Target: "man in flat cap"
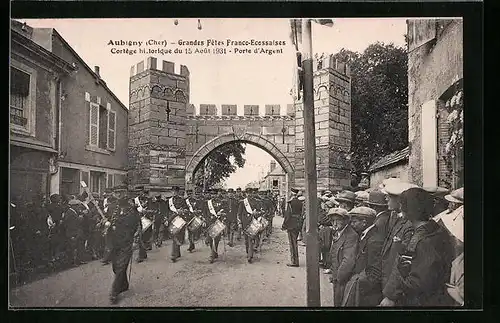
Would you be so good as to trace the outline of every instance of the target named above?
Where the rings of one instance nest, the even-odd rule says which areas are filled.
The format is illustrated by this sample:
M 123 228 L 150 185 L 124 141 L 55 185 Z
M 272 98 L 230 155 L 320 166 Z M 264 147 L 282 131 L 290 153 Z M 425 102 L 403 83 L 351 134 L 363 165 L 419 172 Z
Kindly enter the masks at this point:
M 362 206 L 367 206 L 367 202 L 369 197 L 369 193 L 365 191 L 361 190 L 356 192 L 355 193 L 356 197 L 355 199 L 355 203 L 357 207 Z
M 381 280 L 381 253 L 384 237 L 380 235 L 375 224 L 377 212 L 372 208 L 361 206 L 353 209 L 349 211 L 350 219 L 350 224 L 360 237 L 353 274 L 346 286 L 342 306 L 346 306 L 350 307 L 355 306 L 373 307 L 378 305 L 382 299 Z
M 452 249 L 448 234 L 436 222 L 431 220 L 433 208 L 433 197 L 422 188 L 412 187 L 402 193 L 400 197 L 401 211 L 411 224 L 414 229 L 414 233 L 409 242 L 401 251 L 396 261 L 396 272 L 391 277 L 383 291 L 384 297 L 390 300 L 394 306 L 450 306 L 450 300 L 444 287 L 449 281 L 452 256 Z
M 329 254 L 331 262 L 331 275 L 330 280 L 333 284 L 333 295 L 334 302 L 333 306 L 338 307 L 342 305 L 343 296 L 346 284 L 351 277 L 353 272 L 356 258 L 356 254 L 358 243 L 358 234 L 349 224 L 350 220 L 348 212 L 344 209 L 340 208 L 334 208 L 329 211 L 332 221 L 334 232 L 330 249 Z
M 406 219 L 401 212 L 400 196 L 402 193 L 410 188 L 417 187 L 415 185 L 397 180 L 390 180 L 384 187 L 383 192 L 387 193 L 388 201 L 388 207 L 391 212 L 385 232 L 386 232 L 386 236 L 382 250 L 382 285 L 383 291 L 390 278 L 396 271 L 394 268 L 399 252 L 401 252 L 409 242 L 414 232 L 411 222 Z M 394 306 L 394 302 L 389 298 L 384 295 L 384 299 L 380 303 L 381 306 Z
M 286 230 L 288 234 L 291 260 L 287 266 L 292 267 L 299 267 L 299 260 L 298 245 L 297 240 L 301 226 L 301 219 L 303 212 L 303 201 L 299 200 L 298 197 L 299 190 L 295 188 L 291 188 L 291 197 L 287 204 L 285 211 L 283 224 L 282 225 L 282 230 Z
M 178 217 L 182 218 L 187 224 L 188 220 L 188 207 L 183 197 L 180 196 L 180 189 L 177 185 L 172 188 L 172 196 L 168 200 L 168 205 L 167 216 L 169 224 L 173 224 L 174 219 Z M 181 256 L 180 247 L 184 242 L 186 229 L 184 224 L 184 226 L 178 230 L 172 237 L 172 249 L 170 258 L 172 262 L 176 262 Z

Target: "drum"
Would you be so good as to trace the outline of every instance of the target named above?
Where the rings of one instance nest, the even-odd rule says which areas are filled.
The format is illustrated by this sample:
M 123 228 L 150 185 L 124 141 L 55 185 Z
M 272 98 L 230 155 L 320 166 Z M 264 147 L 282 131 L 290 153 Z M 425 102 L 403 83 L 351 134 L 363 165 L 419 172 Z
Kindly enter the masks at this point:
M 264 217 L 260 217 L 259 220 L 261 227 L 259 231 L 260 232 L 264 230 L 269 224 L 269 221 Z
M 176 216 L 172 221 L 168 227 L 169 232 L 173 235 L 175 235 L 181 231 L 184 226 L 185 226 L 186 222 L 182 217 L 178 216 Z
M 214 239 L 218 236 L 224 231 L 226 227 L 223 222 L 219 221 L 221 220 L 217 220 L 209 227 L 208 231 L 208 235 L 213 239 Z
M 248 236 L 253 237 L 259 233 L 261 228 L 261 223 L 257 220 L 254 217 L 251 222 L 250 224 L 245 230 Z
M 141 217 L 142 231 L 143 233 L 152 226 L 153 222 L 144 216 Z
M 196 231 L 198 229 L 202 226 L 203 222 L 204 222 L 203 219 L 197 216 L 195 216 L 191 221 L 191 222 L 188 227 L 188 230 L 192 232 Z

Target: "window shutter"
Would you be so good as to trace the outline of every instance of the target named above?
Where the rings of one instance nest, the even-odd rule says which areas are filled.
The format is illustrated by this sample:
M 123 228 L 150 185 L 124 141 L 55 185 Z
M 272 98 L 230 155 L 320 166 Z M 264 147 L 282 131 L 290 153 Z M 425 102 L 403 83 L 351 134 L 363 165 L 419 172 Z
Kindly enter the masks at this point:
M 97 146 L 98 145 L 99 135 L 99 105 L 98 105 L 91 103 L 90 106 L 90 123 L 89 140 L 89 144 Z
M 108 188 L 112 188 L 113 186 L 113 178 L 114 178 L 113 174 L 108 174 L 108 181 L 107 186 Z
M 116 138 L 115 132 L 116 128 L 116 112 L 111 110 L 108 110 L 108 149 L 113 151 L 115 150 Z

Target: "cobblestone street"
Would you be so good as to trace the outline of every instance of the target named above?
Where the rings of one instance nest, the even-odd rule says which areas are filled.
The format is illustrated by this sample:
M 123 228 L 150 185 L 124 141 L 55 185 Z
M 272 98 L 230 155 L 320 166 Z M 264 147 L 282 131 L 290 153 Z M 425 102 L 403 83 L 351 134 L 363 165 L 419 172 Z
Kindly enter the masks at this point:
M 168 258 L 170 251 L 170 242 L 159 249 L 154 249 L 148 253 L 148 260 L 139 264 L 134 262 L 132 266 L 130 290 L 122 294 L 118 307 L 197 307 L 252 306 L 306 306 L 306 292 L 305 247 L 299 247 L 301 268 L 291 268 L 286 266 L 289 256 L 288 244 L 286 232 L 280 230 L 283 218 L 275 217 L 274 230 L 270 243 L 265 242 L 260 253 L 251 265 L 246 262 L 244 242 L 240 241 L 232 248 L 221 242 L 219 248 L 219 260 L 213 264 L 208 264 L 209 248 L 198 240 L 195 252 L 191 253 L 186 251 L 187 245 L 182 246 L 182 258 L 176 263 L 172 263 Z M 113 277 L 111 266 L 102 266 L 99 261 L 95 261 L 22 286 L 11 291 L 10 305 L 14 307 L 109 307 L 108 296 Z M 332 302 L 332 293 L 327 274 L 320 273 L 322 306 L 329 306 Z

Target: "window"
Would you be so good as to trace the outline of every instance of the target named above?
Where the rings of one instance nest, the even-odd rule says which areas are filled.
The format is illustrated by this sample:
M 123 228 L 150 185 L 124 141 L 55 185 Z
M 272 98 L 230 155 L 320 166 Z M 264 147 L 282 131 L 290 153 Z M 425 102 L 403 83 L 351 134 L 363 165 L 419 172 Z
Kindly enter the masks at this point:
M 110 109 L 110 104 L 108 103 L 107 107 L 92 102 L 90 103 L 89 138 L 89 145 L 103 149 L 107 149 L 113 151 L 115 150 L 116 142 L 116 112 Z
M 35 102 L 34 98 L 36 94 L 35 85 L 35 70 L 29 68 L 12 60 L 12 64 L 19 65 L 19 68 L 11 66 L 10 69 L 10 123 L 13 129 L 29 132 L 31 135 L 35 135 L 30 131 L 35 128 L 31 125 L 34 124 L 34 110 L 31 105 Z
M 80 184 L 78 180 L 79 176 L 79 173 L 77 169 L 65 168 L 61 168 L 61 186 L 60 193 L 63 195 L 75 195 L 79 194 L 79 190 Z
M 113 183 L 114 178 L 113 174 L 108 174 L 108 179 L 107 186 L 108 188 L 112 188 L 114 187 Z
M 102 106 L 99 106 L 99 134 L 98 139 L 99 143 L 98 147 L 102 149 L 107 149 L 107 137 L 108 117 L 106 108 Z
M 106 174 L 103 172 L 90 171 L 90 189 L 92 193 L 96 193 L 100 194 L 105 189 L 106 183 Z
M 272 183 L 273 188 L 277 188 L 279 183 L 278 184 L 278 180 L 273 180 Z

